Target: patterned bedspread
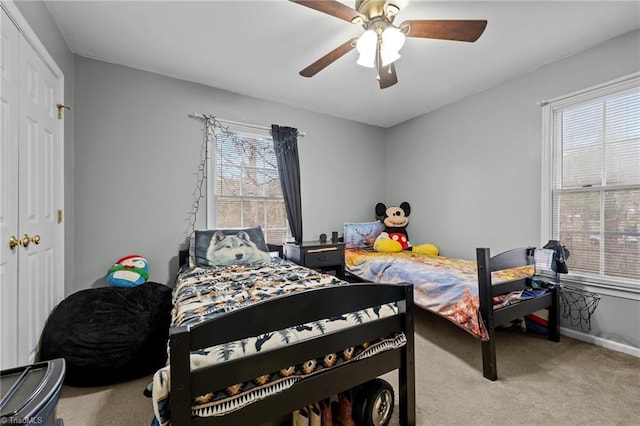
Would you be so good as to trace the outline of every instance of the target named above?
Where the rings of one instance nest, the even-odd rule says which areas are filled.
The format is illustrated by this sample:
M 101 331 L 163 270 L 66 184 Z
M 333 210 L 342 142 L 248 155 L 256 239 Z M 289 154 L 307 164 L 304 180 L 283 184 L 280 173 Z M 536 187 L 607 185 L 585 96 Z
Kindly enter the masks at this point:
M 333 276 L 319 273 L 287 261 L 278 259 L 266 264 L 204 268 L 192 268 L 181 272 L 178 276 L 173 298 L 172 326 L 191 325 L 207 320 L 225 312 L 259 302 L 263 300 L 310 289 L 347 284 Z M 194 400 L 192 406 L 192 413 L 196 416 L 218 416 L 238 409 L 250 403 L 288 388 L 301 379 L 333 367 L 354 361 L 390 349 L 401 347 L 407 341 L 403 334 L 389 336 L 335 353 L 330 353 L 294 366 L 285 366 L 277 372 L 268 372 L 250 382 L 236 384 L 225 389 L 215 390 Z M 398 313 L 394 303 L 284 329 L 269 333 L 192 352 L 190 360 L 192 369 L 212 365 L 275 348 L 298 341 Z M 154 374 L 152 393 L 155 414 L 161 425 L 167 425 L 170 421 L 169 405 L 170 373 L 168 365 Z
M 437 256 L 422 255 L 408 251 L 396 253 L 385 253 L 377 252 L 372 249 L 354 248 L 345 250 L 345 270 L 365 280 L 382 283 L 400 283 L 405 282 L 414 284 L 414 304 L 448 319 L 466 331 L 483 340 L 488 340 L 488 333 L 480 317 L 476 262 Z M 535 269 L 531 266 L 492 273 L 492 282 L 496 283 L 532 275 Z

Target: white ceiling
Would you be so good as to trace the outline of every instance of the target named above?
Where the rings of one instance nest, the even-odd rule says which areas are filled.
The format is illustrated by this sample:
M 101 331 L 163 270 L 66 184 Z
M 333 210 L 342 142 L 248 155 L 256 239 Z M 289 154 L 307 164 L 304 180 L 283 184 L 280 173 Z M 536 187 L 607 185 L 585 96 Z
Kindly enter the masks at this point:
M 301 77 L 298 72 L 345 41 L 362 33 L 362 27 L 285 0 L 241 1 L 53 1 L 45 2 L 71 50 L 77 54 L 223 89 L 312 111 L 384 127 L 389 127 L 438 108 L 640 27 L 640 1 L 494 1 L 427 1 L 413 0 L 394 22 L 399 23 L 407 19 L 486 19 L 489 25 L 476 43 L 409 38 L 401 51 L 402 57 L 396 63 L 399 84 L 380 90 L 373 70 L 356 65 L 357 51 L 352 51 L 311 78 Z M 354 7 L 354 1 L 344 3 Z

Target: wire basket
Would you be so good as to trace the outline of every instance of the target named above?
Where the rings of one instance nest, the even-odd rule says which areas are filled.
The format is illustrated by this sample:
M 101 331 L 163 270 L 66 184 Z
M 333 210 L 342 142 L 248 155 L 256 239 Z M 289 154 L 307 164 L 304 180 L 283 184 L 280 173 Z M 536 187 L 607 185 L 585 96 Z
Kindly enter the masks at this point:
M 601 296 L 595 293 L 585 290 L 565 285 L 560 286 L 560 296 L 563 307 L 563 318 L 570 320 L 571 326 L 575 327 L 579 326 L 584 331 L 591 331 L 591 317 L 597 307 L 600 300 Z

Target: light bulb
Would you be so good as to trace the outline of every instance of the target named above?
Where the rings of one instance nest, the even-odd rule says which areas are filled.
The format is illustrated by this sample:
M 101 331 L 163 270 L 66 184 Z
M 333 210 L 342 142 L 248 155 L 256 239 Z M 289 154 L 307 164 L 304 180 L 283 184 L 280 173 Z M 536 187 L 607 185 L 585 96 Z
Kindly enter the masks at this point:
M 383 31 L 382 36 L 382 45 L 394 50 L 397 52 L 403 47 L 406 38 L 404 33 L 397 28 L 398 27 L 390 26 Z
M 400 58 L 399 50 L 403 47 L 406 38 L 403 32 L 401 32 L 397 27 L 390 26 L 383 31 L 382 36 L 381 55 L 382 65 L 386 66 Z
M 409 0 L 387 0 L 384 6 L 384 9 L 387 14 L 393 16 L 397 14 L 407 6 L 409 2 Z
M 367 30 L 361 35 L 356 44 L 356 48 L 360 55 L 357 64 L 365 67 L 374 68 L 375 64 L 375 59 L 377 43 L 377 33 L 373 30 Z
M 381 47 L 381 52 L 380 52 L 382 64 L 382 66 L 386 66 L 394 62 L 400 58 L 402 56 L 396 51 L 390 50 L 383 47 Z

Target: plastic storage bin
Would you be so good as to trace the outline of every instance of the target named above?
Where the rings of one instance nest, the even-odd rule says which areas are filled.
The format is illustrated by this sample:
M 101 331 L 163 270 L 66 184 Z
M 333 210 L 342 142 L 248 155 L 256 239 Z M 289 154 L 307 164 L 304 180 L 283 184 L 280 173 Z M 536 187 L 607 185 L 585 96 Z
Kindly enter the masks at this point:
M 30 425 L 63 426 L 63 420 L 55 418 L 55 409 L 61 393 L 65 374 L 65 360 L 61 358 L 31 365 L 0 371 L 0 425 Z

